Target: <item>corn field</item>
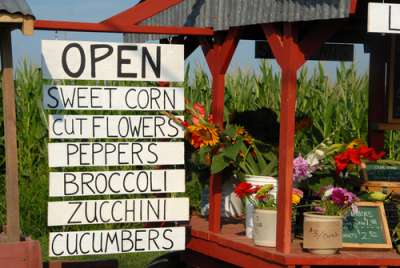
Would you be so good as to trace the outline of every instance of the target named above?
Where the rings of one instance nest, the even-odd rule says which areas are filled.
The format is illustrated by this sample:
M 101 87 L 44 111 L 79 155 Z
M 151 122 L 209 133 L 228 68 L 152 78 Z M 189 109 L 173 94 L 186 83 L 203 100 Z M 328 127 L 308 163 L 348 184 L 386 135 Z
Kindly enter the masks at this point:
M 342 63 L 337 70 L 337 82 L 330 81 L 321 64 L 313 70 L 302 69 L 298 74 L 297 109 L 298 116 L 306 116 L 312 119 L 313 126 L 299 133 L 296 137 L 296 151 L 304 153 L 327 137 L 331 137 L 333 142 L 348 142 L 355 138 L 361 138 L 365 140 L 367 132 L 368 96 L 368 75 L 358 74 L 355 65 L 347 66 Z M 17 119 L 21 214 L 21 221 L 23 233 L 31 235 L 37 239 L 47 237 L 47 217 L 48 183 L 47 144 L 48 140 L 47 125 L 47 113 L 42 109 L 41 98 L 42 86 L 44 82 L 41 78 L 40 70 L 25 62 L 16 70 Z M 225 106 L 227 119 L 230 112 L 254 110 L 265 107 L 272 109 L 279 115 L 280 97 L 280 75 L 273 72 L 271 65 L 266 61 L 261 61 L 258 74 L 238 71 L 226 77 Z M 201 102 L 210 110 L 211 95 L 209 78 L 205 72 L 198 69 L 195 73 L 195 79 L 191 82 L 184 82 L 186 98 L 191 102 Z M 399 132 L 387 131 L 385 145 L 389 158 L 400 160 L 400 137 Z M 4 147 L 4 139 L 2 136 L 0 163 L 2 171 L 0 181 L 1 194 L 0 223 L 5 224 L 4 178 L 5 170 Z M 198 185 L 193 188 L 188 187 L 188 194 L 199 196 Z M 0 114 L 2 120 L 3 114 L 1 109 Z M 186 70 L 187 78 L 190 70 Z M 0 126 L 3 130 L 2 122 Z

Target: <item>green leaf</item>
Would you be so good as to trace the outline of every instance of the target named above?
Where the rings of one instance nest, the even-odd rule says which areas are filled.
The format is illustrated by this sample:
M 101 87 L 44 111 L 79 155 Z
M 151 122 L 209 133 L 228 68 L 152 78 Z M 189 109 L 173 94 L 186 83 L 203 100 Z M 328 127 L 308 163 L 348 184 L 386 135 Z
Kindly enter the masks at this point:
M 223 153 L 223 155 L 232 160 L 236 160 L 237 157 L 240 151 L 241 147 L 241 146 L 240 142 L 237 142 L 237 143 L 224 148 Z
M 212 159 L 211 169 L 211 173 L 214 174 L 221 172 L 224 169 L 229 166 L 229 161 L 226 161 L 223 154 L 220 153 L 220 154 L 215 155 Z

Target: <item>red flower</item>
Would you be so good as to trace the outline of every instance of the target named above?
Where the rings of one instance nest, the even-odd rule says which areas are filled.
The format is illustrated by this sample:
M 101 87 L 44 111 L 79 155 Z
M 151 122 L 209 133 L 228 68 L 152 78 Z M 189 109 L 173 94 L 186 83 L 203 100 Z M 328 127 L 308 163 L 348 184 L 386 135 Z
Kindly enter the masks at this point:
M 364 145 L 361 145 L 360 147 L 356 149 L 350 148 L 340 154 L 339 153 L 336 157 L 335 155 L 336 172 L 339 173 L 346 169 L 349 164 L 361 165 L 361 160 L 363 159 L 367 159 L 370 161 L 376 161 L 384 156 L 384 152 L 381 152 L 377 153 L 374 148 L 370 148 Z
M 254 193 L 256 188 L 251 184 L 246 182 L 242 182 L 235 186 L 235 188 L 234 191 L 237 196 L 242 199 L 243 198 Z
M 195 103 L 193 106 L 193 109 L 198 113 L 199 113 L 200 116 L 204 118 L 205 116 L 205 109 L 203 105 L 199 103 Z

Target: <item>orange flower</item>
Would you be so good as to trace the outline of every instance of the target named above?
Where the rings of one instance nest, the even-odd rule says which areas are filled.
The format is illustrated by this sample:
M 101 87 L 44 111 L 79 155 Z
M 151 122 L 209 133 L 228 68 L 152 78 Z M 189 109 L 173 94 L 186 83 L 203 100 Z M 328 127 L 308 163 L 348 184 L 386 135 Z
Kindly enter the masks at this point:
M 191 143 L 194 148 L 200 148 L 204 146 L 212 146 L 216 145 L 219 141 L 219 139 L 218 132 L 216 128 L 200 124 L 196 124 L 198 125 L 192 125 L 188 126 L 187 130 L 191 133 Z

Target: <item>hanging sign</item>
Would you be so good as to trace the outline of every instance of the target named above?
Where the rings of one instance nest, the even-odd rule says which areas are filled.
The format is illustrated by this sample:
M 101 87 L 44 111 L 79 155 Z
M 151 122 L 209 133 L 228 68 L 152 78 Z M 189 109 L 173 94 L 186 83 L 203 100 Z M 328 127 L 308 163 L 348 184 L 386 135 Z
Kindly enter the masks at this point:
M 52 110 L 115 110 L 138 111 L 157 111 L 161 110 L 174 111 L 184 111 L 184 93 L 183 88 L 147 87 L 116 87 L 82 86 L 48 85 L 43 87 L 43 105 L 45 109 Z
M 159 251 L 176 251 L 185 249 L 185 227 L 171 227 L 169 228 L 126 229 L 91 231 L 67 232 L 56 232 L 50 233 L 49 257 L 55 257 L 69 256 L 92 255 L 140 252 Z
M 187 208 L 189 204 L 188 198 L 153 198 L 149 199 L 127 199 L 105 200 L 77 200 L 53 202 L 48 202 L 48 226 L 78 225 L 87 224 L 132 223 L 139 222 L 154 222 L 177 221 L 187 221 L 189 217 Z
M 168 111 L 183 111 L 185 107 L 183 88 L 171 87 L 147 87 L 76 85 L 62 85 L 54 84 L 43 87 L 43 109 L 56 112 L 48 116 L 49 139 L 48 148 L 48 162 L 51 169 L 49 180 L 49 197 L 62 197 L 64 201 L 49 201 L 48 206 L 48 226 L 64 226 L 97 224 L 118 225 L 150 222 L 189 221 L 189 199 L 185 197 L 175 198 L 171 197 L 155 198 L 150 195 L 165 193 L 185 192 L 184 144 L 181 140 L 184 136 L 183 128 L 163 112 Z M 42 41 L 42 67 L 44 79 L 101 80 L 107 85 L 107 80 L 156 81 L 184 81 L 184 51 L 181 45 L 100 43 L 68 41 Z M 130 229 L 49 233 L 49 255 L 53 257 L 136 252 L 145 251 L 172 251 L 185 249 L 185 227 L 167 228 Z M 135 195 L 147 194 L 146 198 L 105 199 L 112 195 Z M 110 166 L 126 166 L 123 170 L 100 170 Z M 75 197 L 97 196 L 97 199 L 83 200 Z M 84 110 L 85 114 L 69 113 Z M 122 114 L 121 111 L 129 111 L 131 114 Z M 184 121 L 183 115 L 176 117 Z M 151 115 L 143 112 L 152 111 Z M 134 110 L 140 114 L 132 114 Z
M 171 169 L 169 170 L 142 170 L 120 171 L 84 172 L 51 172 L 49 178 L 49 197 L 55 197 L 82 196 L 107 195 L 136 194 L 161 193 L 185 192 L 185 170 L 181 169 Z
M 148 44 L 106 43 L 95 42 L 52 40 L 44 40 L 42 43 L 42 67 L 44 79 L 98 80 L 153 81 L 169 81 L 182 82 L 184 79 L 184 45 Z
M 86 139 L 99 138 L 103 139 L 110 138 L 126 138 L 145 139 L 156 138 L 161 139 L 184 138 L 184 131 L 174 120 L 167 117 L 159 115 L 155 116 L 150 115 L 136 116 L 112 115 L 59 115 L 49 115 L 48 126 L 50 139 Z M 182 116 L 178 119 L 183 120 Z
M 383 33 L 400 33 L 400 4 L 386 3 L 374 3 L 370 2 L 368 5 L 368 32 Z

